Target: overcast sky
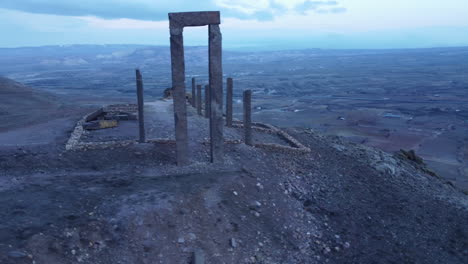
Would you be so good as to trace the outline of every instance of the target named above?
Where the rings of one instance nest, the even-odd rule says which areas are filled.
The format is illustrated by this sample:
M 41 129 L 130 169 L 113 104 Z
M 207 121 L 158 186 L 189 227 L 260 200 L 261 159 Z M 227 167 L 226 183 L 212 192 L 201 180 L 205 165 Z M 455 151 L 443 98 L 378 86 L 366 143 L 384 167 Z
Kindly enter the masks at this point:
M 468 0 L 347 0 L 325 1 L 295 0 L 197 0 L 190 1 L 176 0 L 165 1 L 154 0 L 0 0 L 0 47 L 81 44 L 136 44 L 169 45 L 169 35 L 167 17 L 167 12 L 221 10 L 222 22 L 221 27 L 225 48 L 288 49 L 297 48 L 402 48 L 468 46 Z M 185 28 L 185 45 L 207 45 L 207 28 Z

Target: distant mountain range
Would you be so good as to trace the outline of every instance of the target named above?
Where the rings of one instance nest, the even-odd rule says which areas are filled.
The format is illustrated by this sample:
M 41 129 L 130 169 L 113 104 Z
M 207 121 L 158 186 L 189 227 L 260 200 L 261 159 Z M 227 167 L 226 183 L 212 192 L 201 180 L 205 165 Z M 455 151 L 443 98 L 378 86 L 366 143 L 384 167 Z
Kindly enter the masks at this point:
M 69 67 L 90 67 L 90 66 L 123 64 L 130 67 L 144 67 L 150 65 L 170 65 L 170 48 L 166 46 L 124 45 L 67 45 L 63 46 L 50 46 L 15 48 L 0 48 L 0 74 L 31 68 L 35 70 Z M 439 49 L 397 50 L 328 50 L 316 49 L 296 50 L 262 51 L 245 52 L 224 50 L 223 57 L 224 64 L 241 64 L 274 62 L 280 60 L 297 61 L 310 60 L 317 57 L 340 56 L 357 56 L 395 53 L 399 54 L 407 52 L 424 54 L 437 52 L 468 53 L 467 48 L 441 48 Z M 187 67 L 208 65 L 208 48 L 204 46 L 189 46 L 184 49 Z

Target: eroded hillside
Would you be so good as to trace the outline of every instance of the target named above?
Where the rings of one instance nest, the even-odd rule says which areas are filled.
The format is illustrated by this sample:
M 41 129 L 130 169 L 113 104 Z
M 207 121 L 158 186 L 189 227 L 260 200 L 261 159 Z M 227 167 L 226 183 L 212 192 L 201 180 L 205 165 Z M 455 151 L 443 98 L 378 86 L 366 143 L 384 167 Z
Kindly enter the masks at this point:
M 308 154 L 251 147 L 241 144 L 226 144 L 225 164 L 212 165 L 208 161 L 209 146 L 203 143 L 208 133 L 206 120 L 190 112 L 189 121 L 193 137 L 191 166 L 175 167 L 174 145 L 161 143 L 132 144 L 127 146 L 66 151 L 65 145 L 76 120 L 82 118 L 82 113 L 70 112 L 67 122 L 48 126 L 54 129 L 55 137 L 51 140 L 36 144 L 17 144 L 15 148 L 0 148 L 0 263 L 190 263 L 195 253 L 203 255 L 207 263 L 464 263 L 468 260 L 467 244 L 468 238 L 468 197 L 440 178 L 424 173 L 424 167 L 407 159 L 337 138 L 322 135 L 309 129 L 285 129 L 286 132 L 311 150 Z M 7 133 L 14 136 L 18 129 L 0 132 L 0 139 Z M 227 133 L 233 138 L 242 137 L 236 129 Z M 256 140 L 269 140 L 267 136 L 257 135 Z M 159 122 L 171 122 L 162 118 L 154 118 Z

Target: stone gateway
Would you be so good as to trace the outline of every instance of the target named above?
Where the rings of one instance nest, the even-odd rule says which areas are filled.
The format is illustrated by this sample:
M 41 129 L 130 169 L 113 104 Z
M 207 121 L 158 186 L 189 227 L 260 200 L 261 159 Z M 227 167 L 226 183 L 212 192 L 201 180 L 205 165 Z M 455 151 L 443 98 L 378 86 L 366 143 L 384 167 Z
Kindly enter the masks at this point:
M 209 106 L 210 130 L 210 156 L 211 162 L 222 162 L 224 157 L 223 146 L 224 142 L 223 133 L 223 93 L 222 80 L 223 76 L 222 65 L 222 37 L 219 26 L 220 22 L 220 12 L 216 11 L 208 12 L 193 12 L 169 13 L 171 57 L 172 81 L 173 91 L 176 147 L 177 165 L 187 165 L 189 161 L 188 139 L 187 112 L 185 92 L 185 68 L 183 38 L 183 27 L 208 26 L 209 46 L 209 86 L 210 102 Z

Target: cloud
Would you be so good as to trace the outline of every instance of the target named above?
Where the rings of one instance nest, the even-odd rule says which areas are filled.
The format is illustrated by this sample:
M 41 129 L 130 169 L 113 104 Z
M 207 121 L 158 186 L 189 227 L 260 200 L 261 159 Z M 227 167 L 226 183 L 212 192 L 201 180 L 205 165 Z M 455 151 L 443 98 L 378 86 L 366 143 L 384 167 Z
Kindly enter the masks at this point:
M 339 4 L 335 1 L 304 1 L 304 2 L 297 6 L 296 8 L 298 11 L 302 11 L 315 10 L 321 7 L 326 6 L 335 6 Z
M 343 13 L 347 11 L 347 9 L 346 8 L 338 7 L 334 7 L 336 8 L 324 9 L 319 9 L 315 11 L 318 13 L 323 14 L 327 14 L 331 13 L 334 14 Z
M 347 9 L 342 7 L 336 7 L 338 8 L 334 8 L 330 9 L 330 13 L 343 13 L 347 11 Z
M 158 0 L 0 0 L 0 8 L 21 11 L 29 13 L 48 14 L 66 16 L 92 16 L 107 19 L 129 19 L 155 21 L 167 20 L 167 13 L 172 12 L 197 11 L 206 10 L 220 10 L 224 17 L 233 17 L 243 19 L 270 20 L 281 14 L 292 12 L 303 14 L 307 11 L 314 10 L 325 10 L 332 13 L 334 9 L 340 8 L 339 3 L 335 1 L 288 0 L 199 0 L 195 1 L 177 0 L 166 1 Z M 342 12 L 347 9 L 341 8 Z
M 308 11 L 314 11 L 320 14 L 319 10 L 324 11 L 327 13 L 338 13 L 337 10 L 343 12 L 347 9 L 340 7 L 338 1 L 322 1 L 300 0 L 259 0 L 255 1 L 247 0 L 217 0 L 216 2 L 218 6 L 226 8 L 231 15 L 233 11 L 239 12 L 233 16 L 238 17 L 244 15 L 245 18 L 256 18 L 260 20 L 269 20 L 277 16 L 292 12 L 298 14 L 306 15 Z
M 167 30 L 170 24 L 166 21 L 145 21 L 125 18 L 113 19 L 102 19 L 102 18 L 86 16 L 87 17 L 76 17 L 88 23 L 88 25 L 94 28 L 120 29 L 162 29 Z
M 321 14 L 334 13 L 342 13 L 347 11 L 347 9 L 339 6 L 339 3 L 336 1 L 313 1 L 307 0 L 309 1 L 305 1 L 297 6 L 296 7 L 296 11 L 305 15 L 306 13 L 310 11 L 315 11 L 313 12 Z
M 345 13 L 337 16 L 332 14 L 315 14 L 323 8 L 339 8 L 340 6 L 325 6 L 309 10 L 306 15 L 297 15 L 297 11 L 291 12 L 298 4 L 292 0 L 282 7 L 285 13 L 275 16 L 273 20 L 260 21 L 256 19 L 241 19 L 237 17 L 227 17 L 223 7 L 223 47 L 227 49 L 240 48 L 274 49 L 309 48 L 409 48 L 447 46 L 468 46 L 468 6 L 458 8 L 452 12 L 444 12 L 445 17 L 441 17 L 440 8 L 426 9 L 424 13 L 417 13 L 417 3 L 408 9 L 409 2 L 405 2 L 400 8 L 393 7 L 395 0 L 379 2 L 365 8 L 361 6 L 345 5 L 350 9 Z M 0 47 L 82 44 L 124 44 L 169 45 L 168 19 L 157 21 L 145 21 L 128 18 L 107 19 L 95 16 L 67 16 L 40 14 L 0 9 L 0 32 L 6 37 L 0 38 Z M 207 27 L 194 27 L 184 31 L 184 44 L 188 46 L 199 45 L 207 45 Z M 253 13 L 258 12 L 263 8 L 255 7 Z M 339 0 L 341 4 L 346 0 Z
M 110 19 L 126 18 L 142 20 L 167 20 L 167 13 L 180 10 L 181 11 L 201 10 L 212 9 L 216 7 L 211 1 L 206 1 L 189 2 L 182 0 L 161 1 L 153 0 L 59 0 L 2 0 L 0 3 L 0 8 L 11 9 L 31 13 L 37 13 L 68 16 L 95 16 Z

